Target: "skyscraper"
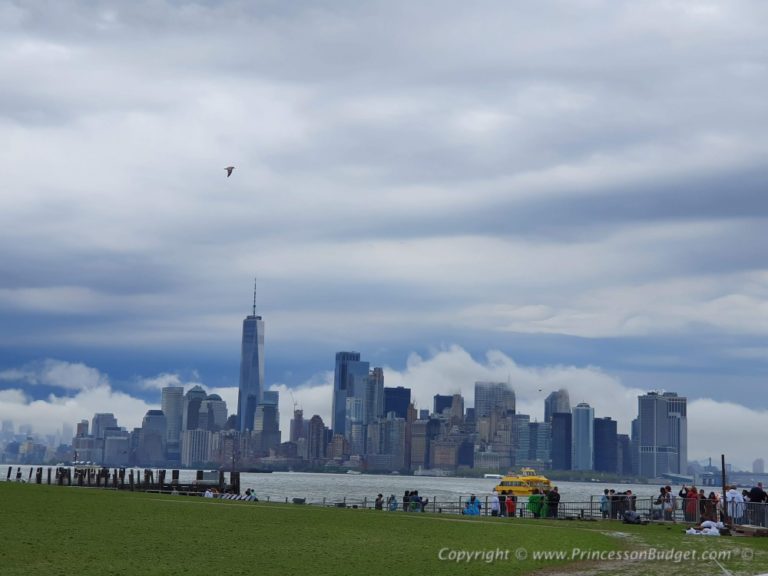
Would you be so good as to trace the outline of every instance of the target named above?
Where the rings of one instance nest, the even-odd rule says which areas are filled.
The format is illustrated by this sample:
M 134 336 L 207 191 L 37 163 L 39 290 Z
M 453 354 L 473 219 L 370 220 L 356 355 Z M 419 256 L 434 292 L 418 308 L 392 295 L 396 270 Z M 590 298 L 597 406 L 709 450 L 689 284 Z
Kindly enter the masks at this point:
M 199 415 L 201 402 L 207 398 L 207 394 L 200 385 L 195 385 L 187 391 L 184 397 L 182 416 L 182 431 L 195 430 L 199 428 Z
M 450 410 L 452 403 L 453 396 L 449 395 L 442 395 L 436 394 L 433 398 L 433 413 L 438 416 L 442 414 L 445 409 Z
M 92 424 L 92 437 L 99 439 L 103 439 L 105 429 L 109 427 L 117 427 L 117 421 L 113 413 L 97 413 L 93 415 Z
M 411 401 L 411 389 L 400 386 L 396 387 L 384 387 L 384 416 L 394 411 L 396 418 L 406 419 L 409 405 Z
M 655 478 L 665 473 L 684 474 L 687 470 L 687 399 L 674 393 L 651 392 L 638 397 L 638 474 L 646 478 Z
M 264 323 L 261 316 L 256 316 L 256 296 L 254 288 L 254 298 L 252 314 L 246 317 L 243 322 L 240 375 L 237 411 L 240 431 L 253 430 L 256 408 L 262 401 L 264 377 Z
M 161 408 L 166 417 L 167 427 L 167 439 L 169 451 L 175 446 L 177 452 L 179 445 L 183 419 L 182 415 L 184 402 L 184 389 L 180 386 L 171 386 L 162 388 Z
M 618 445 L 617 422 L 609 417 L 594 419 L 594 470 L 611 473 L 618 473 Z
M 571 409 L 570 405 L 569 394 L 566 389 L 560 389 L 549 394 L 545 400 L 545 413 L 544 422 L 551 422 L 553 413 L 570 413 Z
M 374 367 L 369 373 L 368 379 L 366 384 L 365 413 L 364 422 L 367 424 L 385 415 L 384 402 L 384 376 L 383 369 L 379 367 Z
M 579 403 L 572 411 L 572 470 L 592 470 L 594 465 L 594 409 L 590 407 L 588 403 Z
M 313 415 L 309 422 L 307 429 L 307 458 L 311 461 L 324 458 L 326 454 L 326 450 L 325 427 L 322 418 L 318 415 Z
M 198 428 L 214 431 L 224 430 L 227 422 L 228 412 L 226 404 L 220 396 L 216 394 L 211 394 L 201 401 L 200 406 L 198 420 Z
M 333 393 L 332 422 L 333 434 L 346 435 L 346 426 L 349 416 L 347 412 L 348 398 L 353 398 L 352 409 L 355 413 L 353 417 L 362 419 L 365 403 L 367 382 L 369 373 L 369 362 L 360 362 L 360 354 L 356 352 L 337 352 L 335 360 L 334 387 Z
M 306 438 L 305 422 L 303 418 L 303 409 L 294 409 L 294 416 L 290 423 L 290 433 L 289 437 L 290 441 L 296 443 L 301 438 Z
M 161 410 L 149 410 L 144 417 L 141 429 L 137 458 L 139 465 L 153 466 L 164 464 L 166 450 L 167 422 L 165 415 Z
M 504 415 L 515 413 L 516 405 L 515 393 L 507 383 L 501 382 L 476 382 L 474 390 L 475 398 L 475 417 L 478 421 L 481 418 L 488 417 L 496 413 Z

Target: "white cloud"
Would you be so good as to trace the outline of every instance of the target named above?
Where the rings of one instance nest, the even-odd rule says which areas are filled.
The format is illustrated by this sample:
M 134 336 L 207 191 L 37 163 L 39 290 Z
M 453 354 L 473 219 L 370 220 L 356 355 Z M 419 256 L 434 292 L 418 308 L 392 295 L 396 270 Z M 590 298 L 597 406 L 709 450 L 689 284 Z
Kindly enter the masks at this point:
M 476 359 L 458 345 L 434 351 L 429 357 L 411 354 L 403 371 L 385 367 L 385 387 L 405 386 L 412 389 L 412 398 L 417 408 L 432 408 L 434 394 L 463 394 L 467 408 L 473 406 L 475 381 L 509 381 L 516 393 L 518 413 L 530 414 L 533 419 L 543 419 L 543 401 L 550 392 L 562 388 L 569 390 L 572 405 L 585 401 L 594 408 L 596 417 L 609 416 L 617 420 L 620 433 L 629 433 L 631 421 L 637 416 L 637 396 L 648 391 L 624 386 L 621 381 L 596 367 L 554 366 L 521 366 L 501 351 L 489 350 L 482 359 Z M 32 401 L 22 389 L 0 390 L 0 420 L 10 419 L 18 424 L 32 423 L 35 430 L 42 433 L 55 432 L 64 423 L 74 424 L 82 419 L 90 420 L 95 412 L 114 412 L 119 424 L 129 429 L 140 426 L 146 411 L 160 406 L 111 389 L 106 376 L 87 366 L 47 360 L 43 365 L 56 367 L 43 373 L 56 375 L 59 381 L 70 381 L 68 374 L 90 374 L 100 385 L 82 388 L 73 396 L 51 395 L 45 399 Z M 736 402 L 719 402 L 706 398 L 688 398 L 689 458 L 693 460 L 714 459 L 724 452 L 731 463 L 747 468 L 756 457 L 765 457 L 754 442 L 754 431 L 761 429 L 768 415 L 768 411 L 752 408 Z M 280 393 L 281 428 L 284 442 L 288 440 L 294 405 L 303 410 L 306 421 L 317 413 L 330 427 L 333 383 L 333 372 L 321 372 L 300 386 L 292 388 L 278 382 L 268 387 Z M 149 388 L 158 389 L 166 385 L 192 386 L 177 374 L 166 373 L 141 380 Z M 237 412 L 237 387 L 219 387 L 207 389 L 225 399 L 230 414 Z M 30 378 L 27 370 L 8 370 L 0 375 L 12 375 Z
M 23 383 L 27 385 L 44 385 L 73 390 L 87 390 L 102 387 L 109 387 L 109 378 L 97 370 L 81 363 L 73 363 L 52 359 L 47 359 L 38 363 L 34 363 L 19 369 L 11 369 L 0 372 L 0 380 Z

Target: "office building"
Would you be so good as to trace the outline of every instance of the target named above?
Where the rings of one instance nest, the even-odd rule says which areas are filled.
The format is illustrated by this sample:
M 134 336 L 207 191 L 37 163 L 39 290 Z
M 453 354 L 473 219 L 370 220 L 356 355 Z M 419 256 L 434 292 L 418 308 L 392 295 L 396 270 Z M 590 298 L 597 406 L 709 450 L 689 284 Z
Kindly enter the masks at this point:
M 651 392 L 638 397 L 638 475 L 647 478 L 657 478 L 666 473 L 683 474 L 687 473 L 687 399 L 671 392 Z
M 166 454 L 167 422 L 164 413 L 160 410 L 149 410 L 144 417 L 140 433 L 139 442 L 136 458 L 139 465 L 148 466 L 159 466 L 164 465 Z
M 618 458 L 618 445 L 617 422 L 608 417 L 594 419 L 594 470 L 609 473 L 619 473 Z
M 182 431 L 195 430 L 199 428 L 199 422 L 200 406 L 202 402 L 208 397 L 202 386 L 196 385 L 185 393 L 182 414 Z
M 436 394 L 433 398 L 433 413 L 437 416 L 441 416 L 445 410 L 450 411 L 453 399 L 452 395 L 444 395 Z
M 581 403 L 572 409 L 572 470 L 594 470 L 594 410 L 586 403 Z
M 390 411 L 394 413 L 396 418 L 400 418 L 404 420 L 407 418 L 408 407 L 411 401 L 411 389 L 400 386 L 398 387 L 384 387 L 384 414 L 389 415 Z
M 92 436 L 97 439 L 104 439 L 104 430 L 108 427 L 117 427 L 117 421 L 113 413 L 97 413 L 93 416 L 92 423 Z
M 360 354 L 356 352 L 337 352 L 335 359 L 335 364 L 332 415 L 332 429 L 334 434 L 345 436 L 348 418 L 347 412 L 348 398 L 354 398 L 358 401 L 351 402 L 353 406 L 357 405 L 355 417 L 362 420 L 365 401 L 367 383 L 369 372 L 369 362 L 360 362 Z
M 256 296 L 254 288 L 254 299 L 252 313 L 243 320 L 240 373 L 237 410 L 239 427 L 239 431 L 253 430 L 256 407 L 262 402 L 264 379 L 264 323 L 261 316 L 256 315 Z
M 568 391 L 564 389 L 560 389 L 549 394 L 545 400 L 545 413 L 544 422 L 551 422 L 553 413 L 570 413 L 571 409 L 569 395 Z
M 482 418 L 489 417 L 495 414 L 507 415 L 515 413 L 516 405 L 515 393 L 507 383 L 501 382 L 476 382 L 474 387 L 475 413 L 475 418 L 477 422 Z

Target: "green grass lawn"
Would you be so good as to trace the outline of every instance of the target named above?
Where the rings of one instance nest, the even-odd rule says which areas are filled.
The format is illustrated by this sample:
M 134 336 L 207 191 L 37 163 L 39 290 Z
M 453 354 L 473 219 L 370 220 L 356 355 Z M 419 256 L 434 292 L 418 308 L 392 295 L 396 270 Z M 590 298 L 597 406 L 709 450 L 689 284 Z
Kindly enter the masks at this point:
M 650 563 L 570 560 L 574 550 L 636 553 L 650 547 L 679 551 L 737 550 L 739 554 L 722 563 L 735 573 L 754 574 L 768 570 L 768 539 L 685 537 L 680 526 L 630 526 L 615 522 L 554 521 L 463 517 L 443 514 L 397 513 L 278 504 L 231 502 L 183 496 L 160 495 L 79 488 L 0 483 L 0 573 L 4 576 L 27 575 L 207 575 L 277 575 L 305 573 L 314 575 L 503 574 L 560 573 L 653 574 L 719 574 L 719 569 L 712 562 L 691 561 Z M 439 559 L 440 551 L 502 551 L 490 564 L 479 558 L 466 564 Z M 537 550 L 562 551 L 569 557 L 564 560 L 540 560 L 532 557 Z

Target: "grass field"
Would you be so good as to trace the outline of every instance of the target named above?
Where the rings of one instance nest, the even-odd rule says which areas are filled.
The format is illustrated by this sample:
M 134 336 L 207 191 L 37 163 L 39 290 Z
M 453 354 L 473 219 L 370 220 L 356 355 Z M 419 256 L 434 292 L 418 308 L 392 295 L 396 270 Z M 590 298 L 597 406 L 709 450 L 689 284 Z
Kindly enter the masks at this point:
M 395 513 L 288 505 L 221 501 L 202 498 L 9 483 L 0 483 L 0 572 L 3 576 L 30 575 L 207 575 L 287 575 L 303 573 L 315 575 L 549 574 L 723 574 L 714 562 L 700 558 L 711 550 L 732 555 L 719 561 L 735 574 L 755 574 L 768 571 L 768 539 L 727 537 L 715 538 L 685 536 L 680 526 L 630 526 L 615 522 L 578 522 L 463 517 L 437 514 Z M 696 559 L 659 561 L 609 560 L 608 554 L 647 555 L 652 549 L 655 554 L 697 554 Z M 495 555 L 490 563 L 483 556 L 464 563 L 439 559 L 461 551 L 478 551 Z M 603 553 L 603 560 L 573 560 L 574 549 L 594 554 Z M 533 558 L 540 550 L 566 553 L 565 560 Z

